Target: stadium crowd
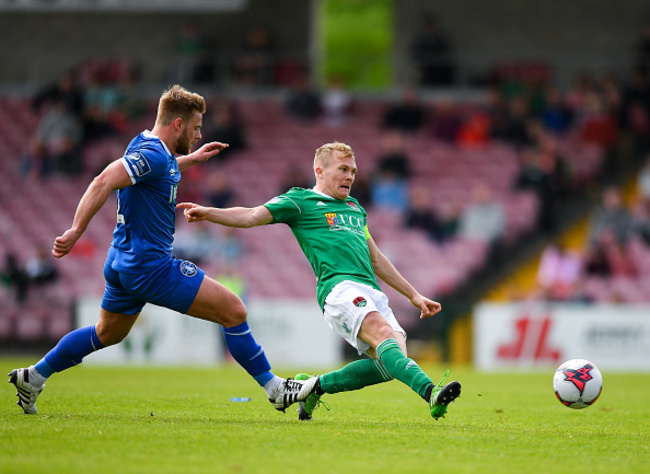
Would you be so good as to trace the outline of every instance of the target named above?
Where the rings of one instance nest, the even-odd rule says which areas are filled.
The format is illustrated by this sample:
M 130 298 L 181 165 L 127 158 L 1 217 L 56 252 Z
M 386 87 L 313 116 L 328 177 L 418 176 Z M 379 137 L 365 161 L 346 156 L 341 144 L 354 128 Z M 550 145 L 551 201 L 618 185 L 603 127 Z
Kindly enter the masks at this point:
M 294 137 L 277 138 L 286 127 L 310 139 L 321 131 L 353 137 L 350 144 L 372 164 L 370 173 L 360 173 L 352 192 L 373 216 L 389 215 L 404 230 L 425 236 L 432 254 L 442 255 L 458 241 L 481 241 L 488 249 L 479 264 L 443 289 L 451 293 L 502 251 L 532 232 L 552 237 L 560 228 L 560 216 L 568 199 L 587 193 L 602 193 L 602 206 L 594 211 L 589 239 L 576 257 L 553 245 L 546 250 L 540 266 L 540 287 L 533 297 L 555 300 L 594 300 L 640 301 L 650 277 L 646 256 L 650 255 L 650 90 L 646 40 L 639 43 L 635 70 L 631 78 L 580 76 L 569 90 L 560 90 L 549 70 L 522 67 L 499 71 L 485 87 L 483 101 L 423 100 L 421 86 L 450 82 L 451 66 L 427 72 L 420 85 L 406 84 L 396 100 L 365 101 L 346 88 L 344 77 L 331 77 L 323 91 L 315 89 L 302 68 L 278 70 L 268 32 L 252 30 L 246 52 L 228 71 L 241 85 L 270 87 L 285 91 L 284 100 L 269 109 L 276 115 L 261 118 L 247 111 L 258 105 L 213 94 L 204 122 L 203 139 L 225 141 L 231 146 L 203 169 L 190 169 L 183 177 L 178 200 L 203 202 L 217 207 L 247 202 L 251 192 L 233 183 L 232 167 L 238 156 L 247 158 L 241 163 L 261 163 L 267 159 L 265 139 L 276 145 L 293 141 Z M 154 104 L 134 92 L 138 69 L 124 61 L 89 60 L 67 72 L 60 80 L 36 92 L 29 100 L 0 99 L 4 111 L 25 108 L 25 122 L 33 125 L 19 160 L 2 168 L 11 172 L 11 178 L 23 183 L 63 180 L 73 190 L 122 152 L 126 137 L 149 126 Z M 204 260 L 215 275 L 241 266 L 251 245 L 236 233 L 180 226 L 175 245 L 179 256 Z M 435 149 L 484 161 L 472 161 L 473 178 L 461 186 L 471 188 L 461 197 L 435 189 L 421 176 L 422 162 L 436 158 L 427 154 Z M 2 298 L 23 304 L 31 298 L 43 300 L 36 292 L 26 290 L 38 277 L 26 276 L 29 265 L 8 248 L 4 253 Z M 191 72 L 185 79 L 195 84 L 207 83 L 216 72 L 206 65 L 200 35 L 192 25 L 185 26 L 177 48 L 186 61 L 177 69 Z M 312 141 L 299 149 L 305 167 L 277 161 L 273 193 L 279 194 L 291 186 L 312 186 L 311 154 L 321 143 Z M 513 233 L 505 200 L 523 191 L 534 196 L 534 226 Z M 494 173 L 476 177 L 498 147 L 504 147 L 515 156 L 516 170 L 505 186 L 491 179 Z M 638 196 L 630 207 L 625 207 L 618 188 L 600 189 L 600 182 L 639 167 Z M 78 294 L 67 292 L 66 267 L 47 280 L 57 297 L 74 298 Z M 356 133 L 365 138 L 358 147 L 353 140 Z M 558 276 L 558 268 L 573 268 L 566 275 Z M 615 279 L 617 291 L 603 291 Z M 588 161 L 583 149 L 597 150 Z M 426 28 L 436 28 L 434 19 L 429 19 Z M 13 240 L 20 233 L 4 230 Z M 257 287 L 249 285 L 252 295 Z

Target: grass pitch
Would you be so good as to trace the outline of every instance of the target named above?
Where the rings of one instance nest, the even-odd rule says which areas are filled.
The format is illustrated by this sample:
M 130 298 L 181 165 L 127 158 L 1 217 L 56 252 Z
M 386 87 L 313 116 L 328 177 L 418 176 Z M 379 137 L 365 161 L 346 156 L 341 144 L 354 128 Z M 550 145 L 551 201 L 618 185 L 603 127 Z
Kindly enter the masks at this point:
M 461 398 L 451 405 L 447 418 L 434 422 L 425 403 L 398 381 L 323 398 L 332 406 L 329 412 L 320 407 L 313 422 L 299 422 L 293 406 L 284 415 L 272 409 L 263 392 L 237 365 L 206 369 L 188 368 L 108 368 L 81 366 L 53 376 L 37 403 L 39 414 L 27 416 L 15 405 L 14 386 L 7 383 L 0 384 L 0 473 L 46 472 L 51 473 L 168 473 L 337 473 L 524 472 L 596 473 L 647 472 L 650 457 L 650 374 L 619 374 L 604 372 L 604 393 L 595 405 L 582 411 L 565 408 L 555 399 L 552 388 L 553 372 L 482 374 L 468 368 L 452 368 L 452 377 L 464 384 Z M 30 363 L 24 360 L 0 359 L 1 374 Z M 423 367 L 437 382 L 445 367 Z M 251 402 L 231 402 L 232 397 L 252 397 Z M 293 376 L 293 371 L 275 370 L 278 375 Z

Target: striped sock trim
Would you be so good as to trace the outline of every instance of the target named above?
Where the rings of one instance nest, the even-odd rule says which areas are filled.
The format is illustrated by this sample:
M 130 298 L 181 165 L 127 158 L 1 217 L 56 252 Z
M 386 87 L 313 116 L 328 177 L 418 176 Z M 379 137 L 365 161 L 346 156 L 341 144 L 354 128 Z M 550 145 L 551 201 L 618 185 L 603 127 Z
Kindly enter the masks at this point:
M 394 378 L 386 369 L 381 361 L 375 358 L 374 362 L 375 368 L 384 381 L 389 381 L 394 379 Z
M 380 344 L 378 345 L 376 350 L 378 358 L 381 359 L 381 355 L 387 350 L 394 348 L 401 350 L 401 349 L 395 338 L 389 338 L 384 341 Z

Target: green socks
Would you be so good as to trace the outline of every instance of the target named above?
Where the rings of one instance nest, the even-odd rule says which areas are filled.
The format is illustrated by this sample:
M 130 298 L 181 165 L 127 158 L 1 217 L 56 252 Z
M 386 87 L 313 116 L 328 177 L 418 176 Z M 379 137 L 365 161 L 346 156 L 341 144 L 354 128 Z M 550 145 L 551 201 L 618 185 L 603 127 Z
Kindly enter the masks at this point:
M 381 343 L 377 348 L 376 352 L 379 359 L 390 375 L 404 383 L 426 400 L 427 389 L 434 384 L 432 381 L 421 369 L 415 361 L 405 356 L 396 340 L 391 338 Z
M 320 386 L 324 393 L 332 394 L 347 391 L 358 390 L 364 387 L 392 380 L 392 376 L 388 372 L 377 359 L 362 359 L 350 363 L 338 370 L 324 374 L 320 376 Z
M 412 359 L 405 356 L 396 340 L 392 338 L 386 340 L 377 347 L 377 355 L 379 359 L 363 359 L 352 362 L 340 369 L 320 376 L 320 389 L 325 393 L 332 394 L 347 391 L 358 390 L 367 386 L 389 381 L 395 378 L 404 383 L 426 400 L 428 391 L 434 386 L 431 380 Z

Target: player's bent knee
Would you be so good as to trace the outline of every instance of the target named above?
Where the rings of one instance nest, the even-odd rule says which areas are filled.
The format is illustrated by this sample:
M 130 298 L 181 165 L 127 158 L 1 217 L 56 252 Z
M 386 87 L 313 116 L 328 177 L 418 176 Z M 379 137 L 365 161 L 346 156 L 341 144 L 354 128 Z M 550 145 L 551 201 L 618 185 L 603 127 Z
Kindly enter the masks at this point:
M 239 301 L 234 302 L 224 316 L 224 320 L 221 324 L 225 327 L 231 327 L 236 326 L 243 323 L 247 321 L 247 310 L 245 306 L 241 300 L 237 300 Z

